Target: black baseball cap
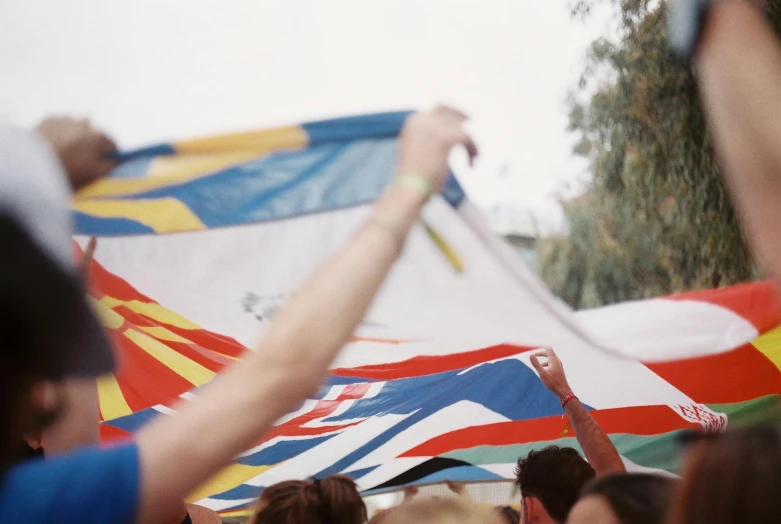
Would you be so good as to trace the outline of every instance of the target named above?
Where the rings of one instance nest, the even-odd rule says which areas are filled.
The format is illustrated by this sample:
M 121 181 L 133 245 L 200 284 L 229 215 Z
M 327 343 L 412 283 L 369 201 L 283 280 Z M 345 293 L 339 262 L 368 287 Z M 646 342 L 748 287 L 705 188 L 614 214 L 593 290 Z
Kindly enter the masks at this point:
M 34 134 L 10 127 L 0 126 L 0 351 L 25 353 L 7 357 L 36 359 L 36 367 L 47 378 L 80 377 L 94 377 L 114 370 L 113 351 L 104 331 L 88 304 L 84 285 L 78 276 L 71 237 L 70 192 L 65 173 L 47 143 Z

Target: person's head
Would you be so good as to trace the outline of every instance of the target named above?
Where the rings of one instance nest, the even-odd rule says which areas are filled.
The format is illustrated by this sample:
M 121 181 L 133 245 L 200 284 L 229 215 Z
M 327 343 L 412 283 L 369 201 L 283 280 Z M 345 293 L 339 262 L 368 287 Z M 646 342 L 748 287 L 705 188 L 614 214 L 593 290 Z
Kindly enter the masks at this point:
M 781 482 L 781 436 L 776 428 L 754 428 L 730 431 L 722 435 L 704 433 L 690 448 L 683 471 L 683 479 L 675 492 L 667 522 L 671 524 L 736 524 L 740 523 L 765 524 L 778 522 L 781 514 L 781 498 L 777 495 Z
M 485 507 L 479 506 L 460 497 L 443 497 L 441 498 L 422 498 L 391 508 L 380 513 L 371 520 L 369 524 L 503 524 L 499 514 Z
M 3 454 L 0 464 L 1 472 L 24 452 L 24 435 L 40 433 L 54 419 L 57 410 L 54 386 L 64 375 L 64 364 L 58 341 L 53 336 L 54 332 L 39 325 L 49 314 L 57 324 L 62 316 L 52 307 L 52 303 L 61 303 L 70 290 L 60 282 L 54 265 L 36 246 L 16 220 L 6 214 L 0 213 L 0 236 L 2 243 L 0 250 L 0 381 L 3 385 L 3 393 L 0 399 L 0 414 L 5 429 L 0 437 L 0 448 Z
M 599 478 L 586 485 L 580 498 L 571 511 L 566 524 L 663 524 L 675 484 L 673 479 L 651 474 L 615 474 Z
M 540 450 L 531 452 L 524 458 L 518 460 L 516 471 L 516 484 L 521 488 L 523 521 L 530 524 L 551 522 L 563 523 L 577 500 L 583 487 L 595 477 L 595 471 L 575 449 L 566 447 L 550 446 Z
M 48 149 L 26 134 L 0 128 L 0 142 L 9 153 L 0 156 L 0 381 L 2 388 L 0 395 L 0 475 L 24 453 L 24 436 L 41 433 L 57 412 L 57 385 L 64 377 L 97 376 L 113 369 L 113 355 L 100 327 L 87 306 L 84 290 L 76 275 L 73 259 L 68 208 L 69 197 L 64 176 Z
M 307 481 L 287 481 L 276 484 L 263 491 L 250 522 L 254 524 L 363 524 L 367 519 L 366 507 L 354 481 L 347 476 L 332 476 L 321 480 Z
M 496 506 L 494 509 L 500 516 L 505 524 L 520 524 L 520 512 L 512 507 L 510 506 Z

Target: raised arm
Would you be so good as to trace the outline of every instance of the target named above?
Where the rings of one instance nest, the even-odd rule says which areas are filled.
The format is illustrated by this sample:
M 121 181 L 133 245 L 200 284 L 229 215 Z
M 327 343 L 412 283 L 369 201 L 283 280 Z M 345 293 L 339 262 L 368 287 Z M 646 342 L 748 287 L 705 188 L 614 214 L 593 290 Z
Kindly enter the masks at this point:
M 697 53 L 697 74 L 706 113 L 715 140 L 716 150 L 724 170 L 727 182 L 752 248 L 765 272 L 775 279 L 781 278 L 781 184 L 781 71 L 781 45 L 759 9 L 748 2 L 713 2 Z
M 89 281 L 89 277 L 95 251 L 97 247 L 97 238 L 91 237 L 79 261 L 78 266 L 79 273 L 81 277 L 85 287 L 88 287 Z
M 578 398 L 574 396 L 566 378 L 562 363 L 552 349 L 546 347 L 544 351 L 531 356 L 531 362 L 543 383 L 564 405 L 564 409 L 575 432 L 577 440 L 584 452 L 587 460 L 596 472 L 597 476 L 626 471 L 625 467 L 613 443 Z M 540 361 L 540 357 L 545 357 L 547 361 Z
M 328 367 L 361 320 L 397 256 L 426 199 L 425 185 L 435 190 L 441 188 L 447 176 L 447 156 L 454 145 L 463 144 L 474 154 L 474 145 L 461 127 L 465 116 L 451 109 L 440 108 L 430 113 L 413 115 L 408 119 L 400 139 L 398 171 L 406 183 L 389 188 L 375 205 L 370 217 L 343 249 L 313 277 L 278 314 L 258 350 L 228 370 L 199 394 L 196 400 L 178 406 L 178 415 L 157 418 L 139 432 L 137 439 L 141 460 L 141 522 L 164 522 L 170 509 L 269 429 L 274 421 L 294 408 L 308 396 L 316 392 L 326 375 Z

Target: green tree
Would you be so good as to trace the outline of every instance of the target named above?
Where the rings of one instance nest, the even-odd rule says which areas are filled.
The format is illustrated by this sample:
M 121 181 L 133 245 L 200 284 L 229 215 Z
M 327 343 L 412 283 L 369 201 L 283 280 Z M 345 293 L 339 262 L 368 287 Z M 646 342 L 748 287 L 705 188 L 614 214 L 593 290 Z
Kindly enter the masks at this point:
M 608 0 L 618 16 L 618 39 L 599 39 L 591 45 L 581 79 L 573 94 L 569 128 L 579 138 L 574 153 L 588 159 L 593 177 L 584 196 L 563 203 L 570 227 L 567 236 L 542 239 L 537 246 L 541 275 L 551 288 L 576 309 L 694 289 L 719 287 L 752 279 L 755 272 L 713 153 L 692 69 L 671 56 L 666 43 L 666 3 L 647 0 Z M 573 14 L 587 17 L 593 2 L 582 0 L 573 5 Z M 781 0 L 772 1 L 768 11 L 775 26 L 781 26 L 778 6 Z

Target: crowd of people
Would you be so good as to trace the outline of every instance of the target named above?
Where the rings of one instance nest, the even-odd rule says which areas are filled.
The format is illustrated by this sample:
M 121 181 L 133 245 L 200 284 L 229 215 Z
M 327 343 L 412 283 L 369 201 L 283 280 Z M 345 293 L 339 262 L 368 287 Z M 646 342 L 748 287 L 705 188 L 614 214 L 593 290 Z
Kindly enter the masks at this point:
M 115 368 L 113 349 L 87 304 L 83 279 L 88 272 L 93 243 L 79 262 L 73 259 L 69 213 L 70 194 L 108 174 L 115 166 L 115 142 L 83 121 L 55 117 L 30 132 L 0 125 L 0 418 L 0 522 L 149 523 L 220 522 L 216 514 L 182 503 L 186 496 L 269 430 L 274 422 L 317 391 L 335 357 L 356 328 L 400 252 L 425 202 L 445 184 L 450 149 L 463 145 L 473 158 L 478 152 L 464 125 L 466 117 L 456 109 L 443 107 L 409 116 L 400 136 L 396 179 L 374 205 L 367 221 L 278 314 L 260 346 L 201 391 L 196 400 L 178 405 L 174 416 L 158 417 L 142 428 L 131 442 L 107 448 L 98 447 L 96 377 Z M 680 478 L 629 472 L 614 445 L 568 385 L 562 364 L 551 348 L 531 356 L 531 362 L 543 383 L 559 400 L 573 428 L 580 449 L 550 446 L 519 458 L 516 472 L 520 509 L 484 507 L 470 500 L 456 484 L 452 488 L 462 496 L 438 498 L 408 497 L 402 504 L 370 517 L 355 481 L 345 476 L 283 482 L 263 490 L 250 521 L 255 524 L 466 523 L 728 524 L 776 522 L 781 514 L 781 499 L 773 495 L 781 480 L 781 434 L 774 428 L 731 430 L 723 434 L 697 433 L 680 442 L 685 461 Z M 704 14 L 693 47 L 706 110 L 728 182 L 748 238 L 765 273 L 781 279 L 781 212 L 781 159 L 774 132 L 779 125 L 776 73 L 781 69 L 781 47 L 752 2 L 703 2 L 698 7 Z

